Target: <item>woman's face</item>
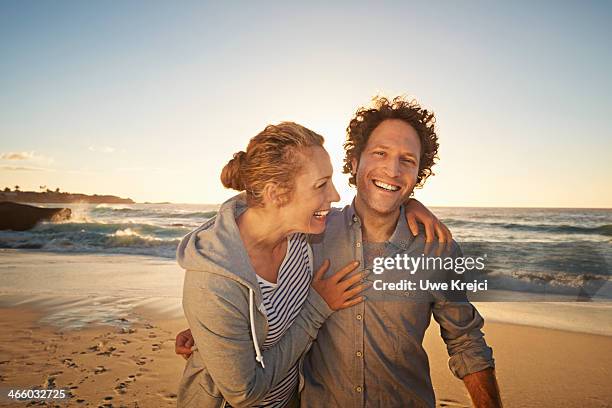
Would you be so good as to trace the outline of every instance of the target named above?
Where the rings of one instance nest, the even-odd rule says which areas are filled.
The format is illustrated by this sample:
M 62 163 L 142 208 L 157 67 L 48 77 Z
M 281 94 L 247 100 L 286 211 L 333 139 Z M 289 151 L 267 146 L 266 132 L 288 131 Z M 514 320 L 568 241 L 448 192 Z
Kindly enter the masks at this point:
M 331 179 L 333 171 L 328 152 L 322 147 L 316 146 L 305 149 L 303 153 L 303 166 L 295 181 L 295 187 L 290 202 L 281 208 L 283 219 L 287 221 L 290 231 L 295 232 L 318 234 L 325 230 L 326 216 L 331 207 L 331 203 L 339 201 L 340 197 L 335 188 Z

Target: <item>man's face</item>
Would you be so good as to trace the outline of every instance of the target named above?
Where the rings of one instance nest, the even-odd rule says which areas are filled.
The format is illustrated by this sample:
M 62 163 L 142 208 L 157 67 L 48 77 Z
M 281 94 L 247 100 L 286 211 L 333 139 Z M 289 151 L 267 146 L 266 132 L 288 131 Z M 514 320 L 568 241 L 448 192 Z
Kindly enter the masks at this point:
M 410 195 L 416 183 L 419 168 L 421 144 L 417 133 L 412 126 L 399 119 L 387 119 L 375 128 L 371 134 L 365 148 L 362 152 L 358 164 L 355 158 L 352 162 L 352 168 L 356 171 L 357 193 L 357 202 L 364 210 L 386 215 L 396 212 Z

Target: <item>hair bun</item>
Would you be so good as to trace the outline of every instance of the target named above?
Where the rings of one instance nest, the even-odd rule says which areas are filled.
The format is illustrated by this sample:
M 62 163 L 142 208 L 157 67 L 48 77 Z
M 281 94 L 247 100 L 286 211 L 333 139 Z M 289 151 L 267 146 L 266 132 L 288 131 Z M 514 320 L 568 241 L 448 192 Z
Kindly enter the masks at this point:
M 220 178 L 223 185 L 227 188 L 233 189 L 239 191 L 245 190 L 245 186 L 241 170 L 243 166 L 246 159 L 246 152 L 240 151 L 233 155 L 233 158 L 226 164 L 222 170 Z

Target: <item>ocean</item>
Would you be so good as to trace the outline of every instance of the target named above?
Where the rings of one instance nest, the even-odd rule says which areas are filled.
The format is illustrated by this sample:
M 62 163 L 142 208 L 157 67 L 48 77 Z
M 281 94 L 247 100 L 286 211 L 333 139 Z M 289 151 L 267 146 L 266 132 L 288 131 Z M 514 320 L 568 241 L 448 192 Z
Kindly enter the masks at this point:
M 549 292 L 581 296 L 588 300 L 612 300 L 611 268 L 612 262 L 612 209 L 468 208 L 440 207 L 431 209 L 452 231 L 454 237 L 461 245 L 466 255 L 487 255 L 487 275 L 506 290 L 521 292 Z M 135 204 L 131 205 L 91 204 L 58 205 L 45 205 L 49 207 L 68 206 L 72 211 L 72 219 L 68 222 L 40 224 L 31 230 L 22 232 L 0 231 L 0 248 L 23 249 L 38 251 L 66 253 L 87 253 L 145 255 L 169 259 L 174 259 L 177 244 L 184 235 L 215 215 L 219 205 L 165 204 Z

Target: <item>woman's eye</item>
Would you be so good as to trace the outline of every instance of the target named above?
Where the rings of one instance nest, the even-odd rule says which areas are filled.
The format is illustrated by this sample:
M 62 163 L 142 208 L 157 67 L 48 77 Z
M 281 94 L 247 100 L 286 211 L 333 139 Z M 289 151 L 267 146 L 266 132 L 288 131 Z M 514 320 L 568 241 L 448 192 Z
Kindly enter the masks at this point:
M 317 188 L 321 188 L 325 186 L 327 183 L 328 182 L 325 182 L 323 183 L 318 186 L 317 187 Z
M 376 151 L 375 150 L 374 155 L 383 156 L 384 156 L 385 153 L 381 151 Z

